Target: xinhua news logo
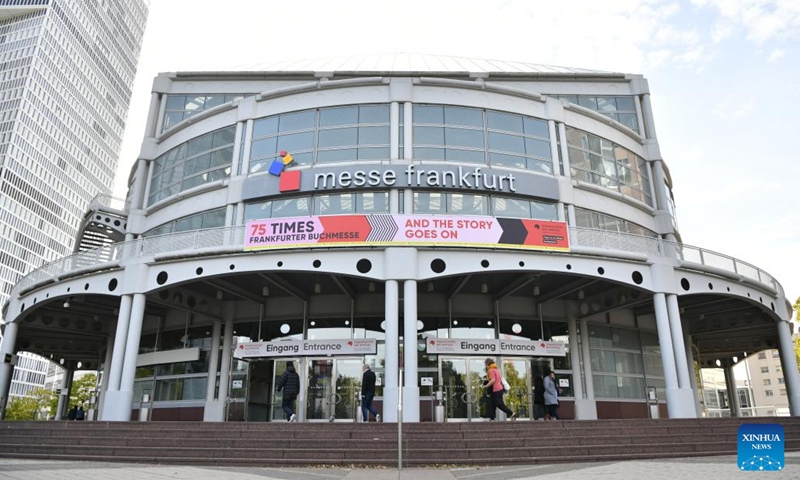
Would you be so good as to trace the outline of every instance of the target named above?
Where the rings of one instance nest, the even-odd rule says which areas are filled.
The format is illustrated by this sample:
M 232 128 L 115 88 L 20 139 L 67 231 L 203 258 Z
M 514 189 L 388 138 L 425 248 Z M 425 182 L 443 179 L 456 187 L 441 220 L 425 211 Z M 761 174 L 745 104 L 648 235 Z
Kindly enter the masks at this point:
M 737 463 L 740 470 L 745 471 L 781 471 L 784 467 L 784 427 L 778 424 L 743 424 L 738 429 L 738 454 Z
M 279 191 L 282 192 L 296 191 L 300 189 L 300 171 L 298 170 L 285 171 L 285 167 L 291 164 L 294 160 L 292 156 L 285 151 L 280 151 L 280 158 L 275 159 L 270 165 L 269 169 L 269 173 L 279 177 Z

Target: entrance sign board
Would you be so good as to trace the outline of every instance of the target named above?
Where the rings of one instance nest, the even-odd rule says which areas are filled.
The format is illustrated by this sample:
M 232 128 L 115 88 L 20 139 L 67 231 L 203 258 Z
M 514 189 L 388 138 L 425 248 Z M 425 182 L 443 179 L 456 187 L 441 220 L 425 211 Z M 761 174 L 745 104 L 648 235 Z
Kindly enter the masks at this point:
M 428 354 L 488 355 L 523 356 L 539 357 L 544 356 L 566 356 L 565 342 L 549 341 L 537 341 L 494 339 L 481 340 L 477 339 L 435 339 L 431 338 L 426 341 L 426 350 Z
M 377 353 L 377 341 L 373 339 L 344 339 L 342 340 L 319 340 L 252 342 L 238 344 L 234 352 L 234 358 L 240 359 L 247 358 L 274 357 L 318 356 L 333 355 L 373 355 Z
M 565 252 L 569 251 L 568 229 L 565 222 L 517 218 L 502 218 L 478 216 L 397 215 L 389 214 L 348 215 L 280 218 L 272 218 L 247 221 L 244 249 L 248 251 L 281 248 L 299 247 L 424 245 L 498 247 Z

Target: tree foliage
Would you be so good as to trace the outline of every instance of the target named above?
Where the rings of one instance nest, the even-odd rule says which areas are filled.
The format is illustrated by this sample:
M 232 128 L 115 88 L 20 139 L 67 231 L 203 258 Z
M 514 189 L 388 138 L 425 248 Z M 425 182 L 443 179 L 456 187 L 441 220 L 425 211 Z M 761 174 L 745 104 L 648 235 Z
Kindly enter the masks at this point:
M 6 420 L 31 420 L 46 419 L 49 413 L 54 415 L 58 399 L 54 392 L 43 388 L 35 388 L 27 397 L 17 397 L 9 401 L 6 410 Z
M 97 376 L 93 372 L 73 381 L 71 391 L 69 406 L 75 405 L 84 407 L 84 411 L 88 409 L 91 392 L 95 390 L 97 382 Z

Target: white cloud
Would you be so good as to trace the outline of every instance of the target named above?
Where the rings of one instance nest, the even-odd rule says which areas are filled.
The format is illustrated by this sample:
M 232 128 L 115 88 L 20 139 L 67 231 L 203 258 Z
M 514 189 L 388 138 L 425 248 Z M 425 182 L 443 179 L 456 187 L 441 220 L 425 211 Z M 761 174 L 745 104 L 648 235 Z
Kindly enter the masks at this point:
M 725 33 L 735 28 L 740 28 L 747 32 L 747 40 L 760 44 L 773 40 L 784 41 L 800 37 L 800 3 L 796 0 L 691 0 L 696 6 L 709 8 L 718 12 L 720 16 L 715 27 L 715 32 L 720 32 L 720 37 L 724 39 Z
M 728 97 L 713 107 L 712 113 L 719 118 L 728 119 L 732 118 L 736 119 L 746 117 L 750 115 L 755 111 L 757 104 L 756 99 L 752 98 L 748 100 L 744 100 L 740 97 Z
M 780 59 L 786 55 L 786 50 L 782 49 L 775 49 L 769 56 L 767 61 L 770 63 L 775 63 Z

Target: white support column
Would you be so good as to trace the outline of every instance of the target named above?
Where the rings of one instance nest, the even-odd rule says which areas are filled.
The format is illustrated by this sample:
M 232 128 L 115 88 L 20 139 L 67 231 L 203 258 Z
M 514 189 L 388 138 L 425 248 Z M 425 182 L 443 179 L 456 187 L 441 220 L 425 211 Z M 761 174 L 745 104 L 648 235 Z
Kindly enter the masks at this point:
M 16 353 L 16 346 L 15 346 L 18 330 L 18 322 L 5 323 L 5 329 L 3 338 L 0 344 L 0 419 L 5 419 L 5 411 L 7 404 L 14 366 L 10 362 L 10 357 Z
M 790 414 L 793 416 L 800 416 L 800 374 L 798 374 L 798 366 L 795 357 L 789 322 L 785 321 L 779 321 L 777 325 L 780 347 L 779 349 L 782 368 L 786 384 L 787 392 L 790 408 Z
M 58 421 L 66 418 L 65 414 L 71 407 L 69 404 L 71 384 L 71 380 L 74 373 L 73 369 L 69 368 L 64 368 L 64 375 L 63 375 L 60 388 L 61 392 L 58 397 L 58 401 L 57 408 L 55 413 L 54 420 Z
M 418 382 L 417 323 L 417 280 L 405 280 L 404 285 L 404 371 L 405 383 L 403 387 L 403 422 L 419 422 L 420 416 L 419 406 L 420 398 Z
M 211 355 L 209 361 L 209 369 L 207 383 L 206 402 L 204 410 L 204 421 L 212 421 L 215 404 L 215 395 L 217 375 L 217 368 L 219 364 L 219 359 L 221 331 L 221 321 L 215 319 L 212 330 L 212 336 Z
M 591 356 L 589 344 L 589 335 L 588 322 L 584 319 L 580 321 L 580 328 L 581 346 L 583 357 L 582 373 L 583 372 L 586 389 L 586 396 L 587 400 L 591 401 L 594 406 L 595 412 L 594 414 L 596 419 L 596 406 L 593 383 L 593 374 L 591 366 Z
M 112 360 L 108 377 L 107 391 L 111 392 L 119 390 L 125 352 L 125 346 L 127 342 L 128 330 L 132 305 L 132 295 L 123 295 L 120 299 L 120 304 L 112 353 Z
M 732 417 L 741 417 L 741 408 L 738 395 L 738 389 L 736 383 L 734 368 L 734 364 L 732 362 L 724 367 L 724 373 L 729 400 L 729 406 Z
M 660 350 L 665 379 L 666 389 L 666 397 L 668 413 L 669 418 L 682 418 L 680 405 L 681 401 L 675 362 L 673 344 L 670 330 L 669 319 L 665 294 L 661 293 L 655 293 L 653 297 Z
M 548 120 L 548 127 L 550 139 L 551 155 L 551 159 L 553 167 L 554 176 L 558 177 L 560 174 L 559 156 L 558 152 L 559 146 L 557 140 L 556 128 L 557 128 L 554 120 Z
M 130 311 L 126 321 L 121 317 L 118 321 L 117 337 L 115 341 L 115 349 L 112 362 L 112 380 L 109 384 L 109 390 L 106 394 L 107 399 L 103 413 L 103 420 L 112 421 L 130 421 L 133 398 L 133 388 L 139 347 L 146 302 L 146 295 L 138 293 L 133 295 L 131 302 Z M 117 347 L 120 336 L 120 328 L 127 326 L 125 345 L 118 354 Z M 114 383 L 115 366 L 117 361 L 122 356 L 121 374 L 118 381 L 118 385 L 116 389 Z M 121 305 L 120 316 L 124 312 Z
M 559 130 L 559 134 L 561 143 L 561 158 L 563 166 L 564 172 L 564 177 L 571 180 L 571 173 L 568 153 L 567 140 L 566 129 L 564 123 L 558 123 L 557 126 Z
M 397 409 L 399 370 L 399 286 L 397 280 L 386 280 L 385 285 L 385 360 L 383 406 L 383 419 L 387 422 L 397 422 Z
M 666 300 L 671 334 L 679 388 L 680 400 L 679 406 L 681 418 L 696 418 L 696 410 L 694 407 L 694 396 L 691 390 L 691 383 L 689 375 L 689 367 L 686 356 L 686 351 L 678 301 L 676 294 L 666 294 Z
M 103 365 L 102 380 L 98 394 L 97 406 L 98 412 L 96 419 L 101 419 L 103 408 L 108 388 L 109 377 L 112 359 L 115 336 L 110 334 L 108 337 L 105 357 Z
M 232 358 L 233 327 L 234 313 L 235 313 L 233 305 L 226 305 L 225 314 L 225 323 L 222 344 L 220 368 L 220 381 L 218 397 L 212 411 L 207 418 L 204 413 L 204 420 L 209 421 L 225 421 L 225 409 L 228 398 L 228 392 L 230 381 L 230 370 Z
M 581 371 L 578 328 L 578 321 L 574 318 L 570 317 L 568 320 L 570 359 L 572 370 L 572 382 L 575 400 L 575 418 L 579 420 L 592 419 L 597 419 L 596 404 L 594 401 L 587 398 L 583 390 L 583 383 L 581 379 Z
M 696 418 L 702 418 L 702 406 L 700 402 L 701 397 L 699 397 L 697 381 L 697 377 L 694 366 L 694 356 L 693 341 L 690 335 L 685 335 L 685 339 L 684 343 L 686 348 L 685 355 L 686 355 L 689 372 L 690 383 L 693 396 L 694 407 L 696 415 Z

